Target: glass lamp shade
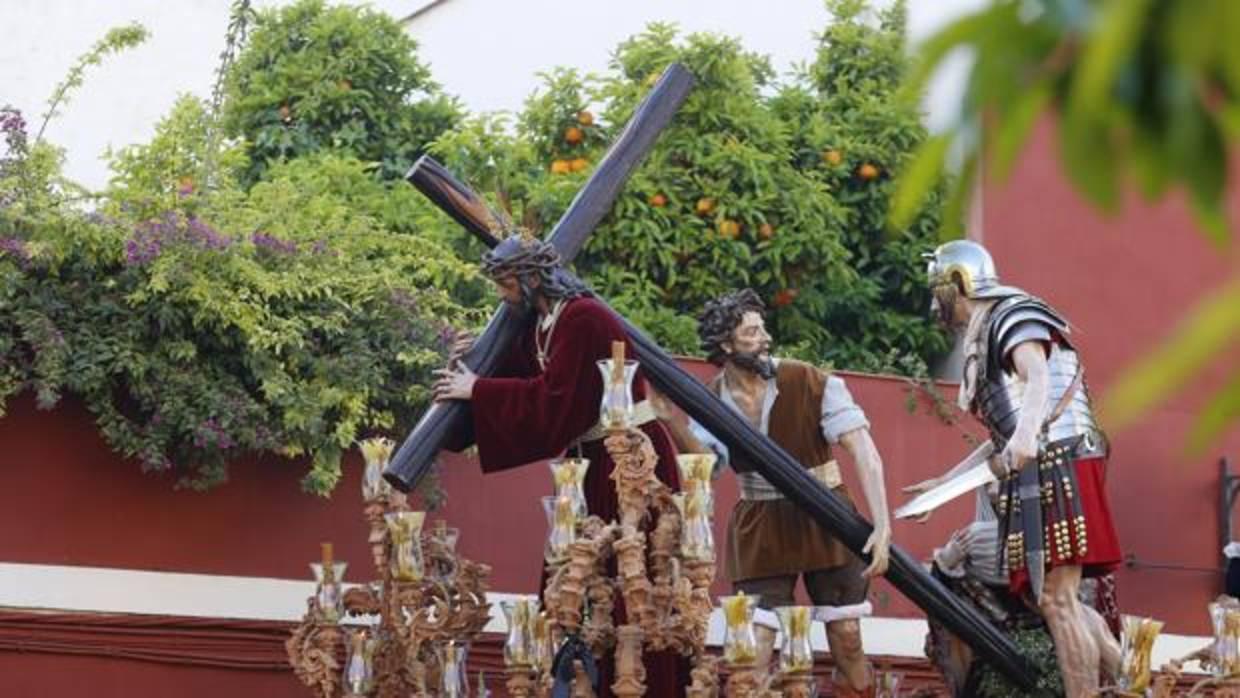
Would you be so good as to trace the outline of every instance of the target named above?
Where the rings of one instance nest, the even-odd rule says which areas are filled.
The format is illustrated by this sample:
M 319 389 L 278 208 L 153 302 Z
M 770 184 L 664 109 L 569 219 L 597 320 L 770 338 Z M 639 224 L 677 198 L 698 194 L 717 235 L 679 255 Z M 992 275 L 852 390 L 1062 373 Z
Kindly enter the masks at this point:
M 1121 663 L 1118 683 L 1121 689 L 1133 693 L 1143 693 L 1150 683 L 1151 677 L 1151 656 L 1154 643 L 1164 623 L 1152 619 L 1124 614 L 1121 618 L 1122 631 L 1121 654 Z
M 363 498 L 368 501 L 378 499 L 387 495 L 391 492 L 391 486 L 383 479 L 382 474 L 388 464 L 394 445 L 392 440 L 380 437 L 375 437 L 358 442 L 362 452 L 365 464 L 362 481 L 362 490 Z
M 501 601 L 501 608 L 506 618 L 508 629 L 504 646 L 504 657 L 505 665 L 511 667 L 534 667 L 537 662 L 536 649 L 532 633 L 532 620 L 539 612 L 539 602 L 537 598 L 521 598 Z
M 469 695 L 469 686 L 466 671 L 466 659 L 468 651 L 468 646 L 454 641 L 448 641 L 437 646 L 436 650 L 441 668 L 440 677 L 440 695 L 444 698 L 464 698 Z
M 339 562 L 323 563 L 310 563 L 316 582 L 316 600 L 321 620 L 331 622 L 338 621 L 343 614 L 343 603 L 342 582 L 347 566 L 347 562 Z
M 596 362 L 603 378 L 603 392 L 600 407 L 600 419 L 605 428 L 612 430 L 622 430 L 630 428 L 634 425 L 634 403 L 632 395 L 632 384 L 638 365 L 636 361 L 624 361 L 622 367 L 616 370 L 613 359 L 606 359 Z
M 804 673 L 812 670 L 814 660 L 810 636 L 811 618 L 811 608 L 807 606 L 789 606 L 775 608 L 782 632 L 779 662 L 780 671 L 787 673 Z
M 351 695 L 367 695 L 375 689 L 373 658 L 377 643 L 366 630 L 356 630 L 350 636 L 343 676 L 344 689 Z
M 753 620 L 759 599 L 758 596 L 747 595 L 742 592 L 736 595 L 720 597 L 725 622 L 724 655 L 725 662 L 734 665 L 750 665 L 756 660 L 757 648 Z
M 407 582 L 421 580 L 425 572 L 420 538 L 426 512 L 415 512 L 393 512 L 385 515 L 390 541 L 389 565 L 391 574 L 394 579 Z
M 584 519 L 587 515 L 587 508 L 583 486 L 590 463 L 589 459 L 581 458 L 561 458 L 549 461 L 549 466 L 552 472 L 555 489 L 555 495 L 559 497 L 566 496 L 572 499 L 577 519 Z

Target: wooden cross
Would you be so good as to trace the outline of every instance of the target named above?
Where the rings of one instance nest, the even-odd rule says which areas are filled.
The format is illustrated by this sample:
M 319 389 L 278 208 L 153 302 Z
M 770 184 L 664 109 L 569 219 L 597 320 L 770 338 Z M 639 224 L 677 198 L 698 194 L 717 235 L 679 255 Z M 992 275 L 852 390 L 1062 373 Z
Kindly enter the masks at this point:
M 794 459 L 685 371 L 659 346 L 617 313 L 633 345 L 646 377 L 670 399 L 746 461 L 754 463 L 758 471 L 786 497 L 859 556 L 873 527 L 813 477 Z M 693 79 L 683 67 L 674 63 L 663 75 L 551 233 L 550 239 L 568 264 L 610 207 L 626 178 L 654 142 L 692 86 Z M 914 557 L 892 544 L 887 579 L 929 615 L 937 619 L 1012 680 L 1030 690 L 1036 683 L 1036 672 L 1010 639 L 930 576 Z M 410 182 L 490 248 L 499 243 L 490 230 L 496 218 L 483 199 L 431 158 L 423 156 L 406 175 Z M 435 403 L 406 439 L 384 475 L 397 488 L 408 491 L 428 469 L 447 436 L 467 414 L 466 402 Z M 521 323 L 504 303 L 463 360 L 479 375 L 489 375 Z

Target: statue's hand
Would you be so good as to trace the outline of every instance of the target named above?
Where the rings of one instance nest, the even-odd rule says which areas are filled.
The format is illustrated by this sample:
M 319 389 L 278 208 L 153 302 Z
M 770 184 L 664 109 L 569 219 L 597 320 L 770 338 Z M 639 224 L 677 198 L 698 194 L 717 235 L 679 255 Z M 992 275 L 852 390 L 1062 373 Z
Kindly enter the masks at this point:
M 940 484 L 940 478 L 936 477 L 902 488 L 902 492 L 915 496 L 930 490 L 936 487 Z M 913 519 L 916 523 L 924 523 L 928 521 L 933 511 L 933 509 Z

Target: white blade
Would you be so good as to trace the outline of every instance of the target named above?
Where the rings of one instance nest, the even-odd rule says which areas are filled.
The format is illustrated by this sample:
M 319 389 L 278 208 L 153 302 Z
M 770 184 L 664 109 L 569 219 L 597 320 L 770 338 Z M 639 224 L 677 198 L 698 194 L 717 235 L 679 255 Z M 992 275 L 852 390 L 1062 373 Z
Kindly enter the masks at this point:
M 983 462 L 917 496 L 894 512 L 896 518 L 908 518 L 926 513 L 959 496 L 996 480 L 988 464 Z

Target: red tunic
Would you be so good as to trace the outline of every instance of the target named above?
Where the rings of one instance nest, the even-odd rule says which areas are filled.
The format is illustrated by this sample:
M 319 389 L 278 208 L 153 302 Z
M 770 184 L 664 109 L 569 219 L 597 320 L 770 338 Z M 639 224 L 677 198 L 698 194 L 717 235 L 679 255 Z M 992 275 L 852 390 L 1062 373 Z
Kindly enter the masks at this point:
M 558 456 L 598 422 L 603 383 L 596 361 L 610 357 L 612 341 L 624 340 L 627 358 L 636 356 L 623 327 L 610 309 L 594 298 L 584 297 L 567 301 L 549 335 L 533 325 L 517 338 L 495 377 L 477 378 L 471 401 L 472 424 L 482 470 L 487 474 Z M 580 455 L 591 460 L 583 487 L 589 513 L 608 521 L 618 518 L 618 502 L 610 476 L 614 465 L 601 440 L 580 444 Z M 646 656 L 648 696 L 682 696 L 687 665 L 672 653 L 659 653 Z M 659 457 L 655 475 L 674 490 L 679 490 L 674 445 L 658 420 L 642 425 Z M 611 695 L 611 661 L 600 664 L 600 698 Z M 645 386 L 640 371 L 633 387 L 634 401 L 645 400 Z M 546 369 L 540 369 L 537 361 L 537 341 L 547 346 Z M 548 476 L 548 494 L 552 486 Z
M 1095 457 L 1075 461 L 1078 495 L 1085 521 L 1085 539 L 1079 538 L 1074 527 L 1068 527 L 1071 554 L 1067 558 L 1054 555 L 1050 545 L 1046 546 L 1046 569 L 1074 565 L 1082 566 L 1082 577 L 1102 577 L 1115 571 L 1122 561 L 1122 554 L 1109 507 L 1105 486 L 1107 460 L 1103 457 Z M 1009 588 L 1014 593 L 1021 593 L 1031 585 L 1027 568 L 1009 571 Z M 1055 540 L 1052 525 L 1048 520 L 1044 527 L 1044 534 L 1048 541 Z

